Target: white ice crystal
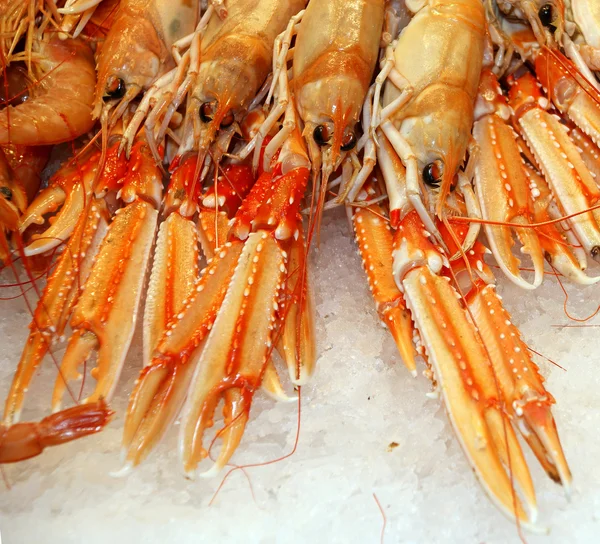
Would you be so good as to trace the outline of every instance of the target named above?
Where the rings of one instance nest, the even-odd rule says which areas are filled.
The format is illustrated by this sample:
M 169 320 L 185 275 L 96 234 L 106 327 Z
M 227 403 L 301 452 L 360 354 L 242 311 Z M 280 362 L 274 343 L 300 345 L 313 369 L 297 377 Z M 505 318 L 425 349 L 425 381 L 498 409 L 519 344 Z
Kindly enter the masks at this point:
M 383 519 L 373 495 L 378 497 L 387 518 L 385 543 L 496 543 L 519 542 L 515 524 L 505 519 L 486 499 L 459 447 L 439 401 L 426 398 L 431 384 L 421 375 L 413 379 L 402 365 L 391 337 L 378 321 L 356 250 L 342 215 L 326 217 L 320 247 L 313 257 L 313 278 L 316 289 L 319 362 L 313 381 L 302 389 L 301 429 L 296 453 L 282 462 L 231 474 L 212 505 L 208 505 L 222 478 L 185 480 L 176 450 L 177 428 L 172 429 L 150 458 L 126 478 L 112 478 L 108 473 L 120 467 L 120 438 L 127 397 L 140 366 L 141 343 L 138 332 L 112 405 L 118 415 L 104 433 L 49 450 L 39 457 L 4 469 L 12 489 L 0 491 L 0 526 L 3 542 L 60 544 L 243 542 L 278 543 L 301 542 L 356 543 L 379 542 Z M 537 292 L 523 292 L 499 277 L 499 292 L 530 346 L 563 365 L 566 372 L 538 358 L 547 386 L 558 402 L 553 410 L 575 481 L 570 503 L 560 487 L 549 480 L 528 452 L 538 496 L 541 526 L 550 528 L 549 536 L 526 535 L 528 543 L 597 542 L 600 506 L 600 383 L 597 356 L 598 328 L 556 327 L 569 323 L 563 311 L 563 295 L 555 279 L 549 277 Z M 294 447 L 298 404 L 276 404 L 261 393 L 256 395 L 246 435 L 234 459 L 239 464 L 263 462 L 286 455 Z M 22 299 L 0 302 L 0 396 L 4 398 L 26 337 L 30 315 Z M 48 358 L 27 396 L 23 419 L 34 419 L 48 413 L 56 369 Z M 581 289 L 568 284 L 571 311 L 581 316 L 591 312 L 600 301 L 598 286 Z M 587 323 L 600 326 L 600 318 Z

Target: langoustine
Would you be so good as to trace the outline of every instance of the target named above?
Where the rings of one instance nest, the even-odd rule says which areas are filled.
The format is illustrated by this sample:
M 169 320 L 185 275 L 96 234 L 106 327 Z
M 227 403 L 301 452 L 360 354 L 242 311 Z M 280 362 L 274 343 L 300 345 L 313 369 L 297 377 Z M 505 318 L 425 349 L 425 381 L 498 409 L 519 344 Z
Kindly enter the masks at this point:
M 529 470 L 512 425 L 521 431 L 548 474 L 568 489 L 571 478 L 550 409 L 554 400 L 543 386 L 543 379 L 495 292 L 493 274 L 482 258 L 487 251 L 476 239 L 477 230 L 467 225 L 479 211 L 470 181 L 494 166 L 504 172 L 503 157 L 493 134 L 490 143 L 479 139 L 480 150 L 469 143 L 483 61 L 492 64 L 492 54 L 484 56 L 486 23 L 482 4 L 472 1 L 446 3 L 435 1 L 424 4 L 388 49 L 377 84 L 383 86 L 383 105 L 378 105 L 379 89 L 375 94 L 373 125 L 377 130 L 378 160 L 390 199 L 388 220 L 385 209 L 376 204 L 354 208 L 353 221 L 370 286 L 384 320 L 386 311 L 399 313 L 409 330 L 403 335 L 394 335 L 404 359 L 414 360 L 413 334 L 417 339 L 418 352 L 424 357 L 436 391 L 440 392 L 462 447 L 484 489 L 502 512 L 532 529 L 537 513 L 535 494 Z M 421 32 L 435 37 L 436 55 L 428 47 L 427 58 L 406 52 Z M 523 240 L 541 267 L 541 248 L 530 234 L 521 234 Z M 518 168 L 521 160 L 513 131 L 506 127 L 515 147 Z M 482 93 L 491 102 L 498 91 L 493 86 Z M 365 188 L 371 201 L 378 194 L 370 182 Z M 470 157 L 463 171 L 460 166 L 468 149 Z M 481 128 L 497 119 L 491 117 L 479 122 Z M 492 176 L 488 181 L 490 188 L 502 178 Z M 534 217 L 524 206 L 526 222 Z M 496 113 L 502 115 L 502 105 L 498 101 Z M 401 311 L 405 304 L 411 318 Z M 497 132 L 504 130 L 502 124 L 496 125 Z
M 183 127 L 183 139 L 176 156 L 178 162 L 165 202 L 168 218 L 161 230 L 153 269 L 147 308 L 149 317 L 158 320 L 146 327 L 154 339 L 145 343 L 156 346 L 155 350 L 147 349 L 147 364 L 131 396 L 123 442 L 127 467 L 134 466 L 146 457 L 179 412 L 183 409 L 180 448 L 186 472 L 192 473 L 207 453 L 202 444 L 203 434 L 221 397 L 225 403 L 225 427 L 219 434 L 224 442 L 214 469 L 222 468 L 236 449 L 244 431 L 254 391 L 261 385 L 276 396 L 280 390 L 279 380 L 270 362 L 270 356 L 280 324 L 290 319 L 285 293 L 296 276 L 302 278 L 297 290 L 304 294 L 305 255 L 297 215 L 308 174 L 302 149 L 290 141 L 286 153 L 280 154 L 275 172 L 261 175 L 226 229 L 228 242 L 219 248 L 209 247 L 214 256 L 200 278 L 189 284 L 190 274 L 165 275 L 175 256 L 167 249 L 176 243 L 180 246 L 187 232 L 188 245 L 195 243 L 196 229 L 191 219 L 197 209 L 202 180 L 212 163 L 218 181 L 220 172 L 227 178 L 233 167 L 221 170 L 221 157 L 229 146 L 234 122 L 241 117 L 267 76 L 275 35 L 272 25 L 283 27 L 295 4 L 269 1 L 256 4 L 256 13 L 267 13 L 271 28 L 268 33 L 260 33 L 258 21 L 251 19 L 248 28 L 238 19 L 248 14 L 240 9 L 246 4 L 229 3 L 227 20 L 211 19 L 202 38 L 210 43 L 199 70 L 189 83 L 189 102 L 194 105 Z M 314 346 L 309 348 L 297 341 L 295 332 L 283 334 L 283 350 L 291 351 L 296 370 L 296 345 L 301 346 L 299 368 L 312 370 L 314 363 Z M 162 278 L 166 280 L 169 291 L 180 284 L 187 294 L 181 301 L 180 309 L 163 310 L 168 301 Z M 209 201 L 219 210 L 219 194 L 216 188 L 200 210 L 200 226 L 206 225 L 204 208 Z M 250 47 L 239 57 L 236 53 L 239 41 L 248 40 Z M 285 273 L 290 263 L 301 267 L 286 278 Z M 251 81 L 250 88 L 236 88 L 240 81 Z M 312 329 L 301 333 L 312 344 Z M 300 383 L 309 377 L 304 372 L 294 378 Z M 214 138 L 214 148 L 206 165 L 205 160 Z M 203 247 L 215 236 L 205 236 Z M 191 146 L 192 154 L 182 155 Z M 198 118 L 205 125 L 198 128 Z

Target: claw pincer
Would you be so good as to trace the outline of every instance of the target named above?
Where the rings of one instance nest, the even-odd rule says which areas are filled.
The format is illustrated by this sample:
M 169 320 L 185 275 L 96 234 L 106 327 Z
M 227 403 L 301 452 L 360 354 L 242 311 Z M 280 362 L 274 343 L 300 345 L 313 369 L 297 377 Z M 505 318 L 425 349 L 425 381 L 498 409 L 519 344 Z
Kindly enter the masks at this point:
M 465 223 L 451 219 L 436 226 L 445 246 L 444 250 L 425 228 L 416 210 L 412 209 L 405 188 L 406 173 L 401 163 L 389 155 L 390 145 L 384 143 L 378 151 L 384 162 L 383 176 L 393 176 L 399 186 L 399 208 L 402 212 L 397 229 L 388 231 L 384 209 L 370 206 L 363 212 L 355 211 L 355 225 L 359 247 L 376 301 L 380 305 L 384 285 L 387 293 L 394 293 L 388 282 L 391 277 L 399 294 L 398 307 L 406 306 L 412 323 L 405 328 L 404 337 L 415 338 L 417 352 L 426 360 L 428 375 L 443 398 L 453 427 L 464 451 L 484 488 L 495 504 L 509 517 L 515 517 L 525 526 L 533 526 L 536 515 L 535 493 L 528 467 L 515 433 L 516 428 L 521 432 L 550 476 L 568 488 L 571 478 L 550 410 L 554 400 L 542 385 L 542 379 L 525 345 L 495 291 L 493 274 L 484 260 L 487 249 L 476 240 L 466 252 L 461 250 L 470 231 Z M 414 364 L 414 349 L 403 341 L 398 347 L 407 366 Z M 379 258 L 381 251 L 387 251 L 387 257 Z M 372 220 L 366 220 L 368 211 Z
M 220 400 L 224 400 L 224 427 L 216 434 L 224 442 L 211 473 L 223 467 L 233 454 L 243 435 L 253 395 L 267 373 L 270 392 L 279 396 L 280 387 L 270 362 L 271 352 L 278 340 L 283 342 L 284 353 L 288 352 L 291 378 L 301 384 L 312 372 L 315 358 L 312 324 L 305 277 L 301 271 L 290 270 L 290 262 L 302 263 L 305 258 L 302 242 L 299 208 L 309 175 L 308 160 L 286 173 L 280 168 L 291 146 L 284 146 L 273 172 L 262 173 L 225 229 L 228 240 L 218 247 L 212 245 L 213 256 L 194 285 L 180 312 L 167 324 L 148 364 L 142 372 L 130 399 L 123 440 L 126 467 L 138 465 L 148 454 L 181 410 L 180 451 L 186 472 L 193 473 L 201 460 L 209 455 L 204 442 L 205 431 L 214 424 L 214 412 Z M 293 284 L 294 293 L 302 293 L 293 313 L 289 313 L 285 294 L 294 273 L 302 279 Z M 293 321 L 293 334 L 284 330 L 289 319 Z
M 17 423 L 9 426 L 0 425 L 0 464 L 18 462 L 41 454 L 45 448 L 66 443 L 100 431 L 107 425 L 114 414 L 107 406 L 104 400 L 100 400 L 94 403 L 75 406 L 49 416 L 38 422 Z
M 588 255 L 594 259 L 600 258 L 600 211 L 592 208 L 600 201 L 600 191 L 576 146 L 569 137 L 567 128 L 558 118 L 542 108 L 539 104 L 547 104 L 547 99 L 542 96 L 540 87 L 533 75 L 527 73 L 513 81 L 509 93 L 509 102 L 514 113 L 514 121 L 532 153 L 541 172 L 547 181 L 570 227 Z
M 61 372 L 56 381 L 52 399 L 53 410 L 59 409 L 68 381 L 80 378 L 78 370 L 93 352 L 97 352 L 97 367 L 90 372 L 96 380 L 96 387 L 87 401 L 94 401 L 100 398 L 111 398 L 132 340 L 158 219 L 158 209 L 162 195 L 162 174 L 153 159 L 145 140 L 139 139 L 132 151 L 126 176 L 121 182 L 119 195 L 126 205 L 117 211 L 102 241 L 86 282 L 73 311 L 70 323 L 73 332 L 61 364 Z

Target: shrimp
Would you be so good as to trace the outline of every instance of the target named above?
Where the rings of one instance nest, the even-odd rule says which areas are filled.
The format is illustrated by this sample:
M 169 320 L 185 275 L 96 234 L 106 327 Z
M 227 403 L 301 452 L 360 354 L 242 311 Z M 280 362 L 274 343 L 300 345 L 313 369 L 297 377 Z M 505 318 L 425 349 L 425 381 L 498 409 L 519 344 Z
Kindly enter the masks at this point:
M 179 36 L 178 32 L 185 33 L 193 28 L 193 9 L 184 5 L 174 8 L 173 3 L 148 1 L 122 2 L 98 59 L 99 78 L 96 85 L 93 61 L 90 57 L 90 69 L 94 79 L 90 82 L 95 86 L 88 95 L 88 103 L 93 109 L 87 109 L 87 131 L 95 124 L 94 117 L 104 113 L 103 127 L 108 128 L 108 114 L 115 105 L 115 96 L 129 88 L 129 96 L 116 107 L 117 113 L 110 119 L 111 134 L 120 134 L 122 130 L 118 121 L 132 99 L 147 86 L 168 63 L 170 40 Z M 63 241 L 73 230 L 86 201 L 92 201 L 82 197 L 97 189 L 98 178 L 107 168 L 112 169 L 111 162 L 118 162 L 118 157 L 111 157 L 107 149 L 110 142 L 107 130 L 103 130 L 102 151 L 99 157 L 100 167 L 89 163 L 90 159 L 98 162 L 98 157 L 84 157 L 84 179 L 73 180 L 73 175 L 66 176 L 67 183 L 52 184 L 29 209 L 25 217 L 23 229 L 33 222 L 42 223 L 42 215 L 57 208 L 61 203 L 66 203 L 53 226 L 34 241 L 34 247 L 27 249 L 30 254 L 46 251 Z M 55 46 L 66 48 L 72 43 L 81 43 L 70 40 L 62 42 L 54 37 Z M 106 87 L 115 82 L 120 91 L 111 94 Z M 29 127 L 37 127 L 38 123 L 29 122 Z M 71 139 L 78 134 L 73 134 L 67 139 Z M 62 83 L 66 88 L 70 88 L 68 84 Z M 18 107 L 25 108 L 27 103 Z
M 95 403 L 72 407 L 44 418 L 38 422 L 18 423 L 10 426 L 0 425 L 0 464 L 17 462 L 40 455 L 45 448 L 60 445 L 101 431 L 111 420 L 113 413 L 102 399 Z
M 9 232 L 13 242 L 20 244 L 19 233 L 20 222 L 28 204 L 37 194 L 41 181 L 41 173 L 47 162 L 49 155 L 49 148 L 44 146 L 30 147 L 12 144 L 0 145 L 0 226 L 2 241 L 0 245 L 0 260 L 9 266 L 11 262 L 9 244 L 5 233 Z M 25 70 L 15 65 L 5 66 L 3 76 L 0 84 L 4 83 L 6 94 L 2 102 L 6 105 L 13 106 L 18 105 L 28 99 L 28 84 L 29 80 Z
M 29 98 L 20 104 L 7 106 L 0 111 L 0 145 L 12 144 L 25 145 L 50 145 L 72 140 L 86 133 L 93 127 L 92 110 L 94 87 L 96 81 L 92 51 L 86 43 L 79 39 L 62 41 L 55 36 L 49 34 L 33 42 L 33 49 L 36 59 L 34 67 L 34 79 Z

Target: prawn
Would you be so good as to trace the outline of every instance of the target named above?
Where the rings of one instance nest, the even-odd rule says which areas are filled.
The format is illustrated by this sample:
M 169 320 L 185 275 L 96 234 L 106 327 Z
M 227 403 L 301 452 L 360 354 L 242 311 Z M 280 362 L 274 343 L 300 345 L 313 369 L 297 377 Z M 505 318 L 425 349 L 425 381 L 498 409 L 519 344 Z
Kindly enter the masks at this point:
M 33 69 L 33 82 L 30 87 L 29 98 L 24 102 L 14 105 L 10 104 L 0 111 L 0 145 L 15 144 L 33 146 L 56 144 L 72 140 L 86 133 L 93 127 L 94 123 L 91 113 L 96 79 L 93 56 L 90 48 L 82 39 L 61 41 L 56 35 L 48 34 L 33 42 L 33 50 L 36 60 Z

